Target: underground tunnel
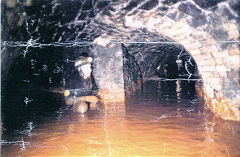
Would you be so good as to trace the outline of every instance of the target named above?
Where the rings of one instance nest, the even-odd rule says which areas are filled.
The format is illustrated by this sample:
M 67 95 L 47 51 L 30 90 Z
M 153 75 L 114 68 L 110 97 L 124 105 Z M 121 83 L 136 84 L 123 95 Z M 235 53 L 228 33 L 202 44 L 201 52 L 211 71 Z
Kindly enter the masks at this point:
M 152 98 L 160 96 L 164 99 L 173 98 L 177 99 L 177 90 L 181 91 L 181 95 L 179 92 L 178 95 L 180 100 L 180 94 L 183 100 L 185 96 L 185 98 L 190 98 L 194 99 L 195 91 L 195 84 L 198 79 L 200 82 L 199 76 L 197 73 L 197 67 L 195 62 L 191 55 L 184 49 L 182 45 L 151 44 L 131 44 L 127 46 L 122 45 L 124 56 L 124 65 L 123 65 L 125 89 L 125 95 L 131 99 L 133 95 L 137 95 L 137 93 L 141 95 L 146 95 L 152 96 Z
M 1 8 L 2 15 L 1 64 L 1 156 L 63 156 L 67 155 L 90 156 L 239 156 L 240 137 L 239 81 L 239 5 L 237 0 L 203 1 L 146 0 L 139 2 L 134 0 L 126 1 L 104 0 L 42 1 L 26 0 L 20 1 L 2 1 Z

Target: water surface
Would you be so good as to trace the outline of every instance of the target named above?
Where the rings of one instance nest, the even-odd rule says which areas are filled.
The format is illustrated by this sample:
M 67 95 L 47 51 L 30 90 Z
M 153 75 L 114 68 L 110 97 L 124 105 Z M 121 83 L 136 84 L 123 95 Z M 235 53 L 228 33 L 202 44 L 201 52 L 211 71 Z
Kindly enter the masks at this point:
M 142 98 L 126 102 L 126 112 L 114 113 L 106 113 L 102 110 L 98 111 L 90 110 L 84 115 L 75 113 L 71 111 L 60 110 L 53 115 L 47 117 L 34 127 L 26 127 L 25 131 L 19 131 L 13 136 L 8 136 L 7 139 L 2 139 L 2 156 L 8 156 L 10 157 L 17 156 L 82 156 L 141 156 L 145 155 L 152 156 L 232 156 L 240 156 L 240 141 L 239 122 L 228 121 L 222 120 L 212 115 L 207 109 L 203 107 L 203 102 L 201 99 L 177 103 L 170 100 L 164 101 L 153 100 Z

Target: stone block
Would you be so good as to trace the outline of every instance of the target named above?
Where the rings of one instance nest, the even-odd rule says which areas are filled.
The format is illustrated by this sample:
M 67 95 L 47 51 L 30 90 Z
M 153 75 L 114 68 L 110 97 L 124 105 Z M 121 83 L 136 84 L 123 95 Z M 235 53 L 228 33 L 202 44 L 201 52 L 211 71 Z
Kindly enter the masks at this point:
M 200 47 L 200 50 L 207 53 L 211 53 L 219 51 L 218 48 L 219 47 L 213 46 L 210 44 L 211 43 L 211 40 L 210 43 L 209 42 L 208 40 L 207 42 L 202 44 L 202 47 Z M 217 43 L 213 43 L 214 45 Z
M 213 57 L 209 55 L 204 54 L 206 55 L 200 54 L 198 55 L 194 55 L 194 57 L 196 60 L 198 64 L 198 61 L 207 60 L 211 59 Z
M 222 85 L 214 83 L 215 84 L 211 84 L 211 87 L 215 90 L 222 90 Z
M 200 66 L 215 66 L 216 64 L 215 60 L 213 59 L 209 59 L 207 60 L 201 60 L 197 63 L 199 67 Z
M 207 82 L 211 84 L 219 84 L 220 80 L 220 78 L 208 78 Z
M 238 55 L 232 55 L 234 56 L 230 56 L 224 59 L 224 62 L 225 60 L 228 64 L 225 65 L 229 68 L 238 67 L 239 67 L 240 63 L 240 56 Z
M 229 57 L 229 55 L 227 51 L 219 51 L 221 52 L 217 51 L 216 51 L 212 52 L 212 53 L 215 59 L 216 58 L 220 58 Z
M 239 56 L 240 55 L 240 51 L 237 45 L 238 44 L 234 44 L 234 45 L 229 46 L 227 52 L 228 50 L 228 52 L 230 56 L 238 55 Z
M 200 72 L 212 72 L 216 70 L 215 66 L 200 66 L 198 67 Z
M 164 18 L 161 19 L 165 22 L 160 23 L 159 26 L 160 29 L 165 29 L 173 27 L 173 24 L 174 26 L 175 22 L 169 18 L 164 17 Z
M 117 88 L 119 89 L 99 89 L 98 94 L 98 96 L 99 94 L 103 102 L 124 102 L 125 100 L 125 93 L 124 89 L 123 89 Z
M 231 103 L 231 100 L 220 98 L 215 98 L 209 97 L 209 95 L 205 92 L 204 91 L 204 96 L 206 103 L 213 113 L 217 116 L 221 118 L 231 120 L 240 121 L 240 110 L 238 109 L 239 105 L 239 102 L 236 104 Z
M 182 29 L 184 27 L 189 30 L 191 29 L 189 25 L 184 21 L 179 21 L 181 22 L 177 22 L 173 25 L 172 26 L 171 28 L 173 31 Z
M 179 41 L 177 42 L 185 40 L 188 38 L 189 38 L 189 34 L 181 34 L 183 35 L 174 36 L 174 40 Z
M 204 91 L 207 95 L 209 98 L 213 98 L 214 96 L 214 91 L 212 87 L 208 84 L 205 84 L 204 87 Z
M 178 38 L 178 36 L 190 36 L 188 35 L 192 32 L 189 31 L 191 30 L 186 27 L 181 27 L 181 28 L 171 32 L 172 37 L 173 36 L 177 36 L 175 37 Z
M 150 29 L 150 31 L 155 29 L 155 27 L 160 21 L 157 19 L 153 17 L 151 17 L 146 20 L 148 21 L 144 23 L 145 27 L 149 28 L 148 29 L 149 31 Z
M 202 78 L 205 80 L 214 76 L 215 75 L 211 72 L 205 72 L 201 74 Z
M 188 50 L 192 56 L 201 54 L 201 51 L 199 49 L 198 47 L 198 49 Z
M 223 65 L 219 66 L 216 66 L 216 71 L 221 72 L 226 72 L 227 70 L 225 66 Z
M 216 58 L 215 60 L 217 65 L 223 65 L 224 63 L 222 58 Z
M 182 41 L 178 41 L 186 48 L 194 43 L 194 39 L 190 38 L 188 38 Z
M 238 40 L 239 36 L 239 32 L 238 27 L 236 24 L 232 23 L 224 23 L 224 25 L 223 25 L 225 29 L 226 31 L 227 29 L 228 35 L 231 39 Z
M 185 48 L 189 51 L 199 49 L 202 45 L 198 42 L 193 42 L 193 43 L 186 45 L 185 44 Z
M 97 44 L 98 45 L 102 45 L 100 46 L 106 47 L 106 45 L 110 43 L 110 39 L 99 37 L 95 39 L 93 43 Z
M 115 45 L 115 46 L 111 48 L 107 48 L 103 47 L 100 45 L 96 45 L 94 49 L 92 50 L 94 54 L 93 70 L 93 74 L 99 89 L 103 89 L 120 88 L 124 88 L 123 69 L 122 71 L 123 63 L 122 53 L 121 46 L 119 45 Z

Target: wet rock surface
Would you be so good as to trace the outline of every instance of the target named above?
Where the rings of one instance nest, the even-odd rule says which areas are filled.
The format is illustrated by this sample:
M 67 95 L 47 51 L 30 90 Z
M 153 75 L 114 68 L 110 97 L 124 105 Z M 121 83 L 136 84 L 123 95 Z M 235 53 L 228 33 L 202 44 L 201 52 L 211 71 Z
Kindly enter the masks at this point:
M 12 0 L 2 1 L 2 39 L 1 43 L 2 49 L 2 92 L 3 90 L 2 101 L 4 125 L 4 138 L 1 142 L 2 145 L 6 144 L 2 152 L 7 155 L 12 156 L 21 154 L 29 156 L 48 152 L 51 155 L 76 155 L 82 148 L 82 155 L 112 155 L 166 155 L 192 155 L 196 156 L 239 155 L 239 122 L 229 122 L 215 118 L 208 112 L 211 118 L 207 117 L 202 107 L 203 103 L 197 102 L 195 97 L 181 101 L 176 92 L 177 84 L 173 85 L 166 80 L 161 80 L 152 84 L 156 88 L 152 89 L 146 79 L 162 76 L 164 69 L 160 68 L 171 59 L 172 65 L 178 59 L 182 59 L 184 67 L 197 63 L 199 71 L 187 71 L 187 78 L 193 74 L 200 74 L 203 81 L 204 92 L 201 96 L 207 99 L 206 103 L 215 114 L 226 119 L 239 120 L 239 88 L 239 81 L 236 77 L 239 72 L 239 29 L 240 4 L 238 0 L 142 0 L 76 0 L 68 1 L 54 0 L 50 1 Z M 109 100 L 116 99 L 123 100 L 125 91 L 134 93 L 139 90 L 150 89 L 142 93 L 148 96 L 152 96 L 151 100 L 145 99 L 137 106 L 135 101 L 127 110 L 127 114 L 107 117 L 103 112 L 93 111 L 82 117 L 71 112 L 64 113 L 61 107 L 61 96 L 40 89 L 40 87 L 58 87 L 64 84 L 62 77 L 67 69 L 65 65 L 74 61 L 75 57 L 87 53 L 97 59 L 93 66 L 93 70 L 104 71 L 104 73 L 96 72 L 98 86 L 107 87 L 121 87 L 121 89 L 112 90 L 102 92 Z M 117 55 L 112 57 L 110 53 L 116 54 L 115 47 L 123 52 L 123 66 L 122 60 L 118 60 Z M 165 90 L 171 85 L 175 92 L 167 95 L 161 88 L 161 83 L 165 84 Z M 68 142 L 73 140 L 75 143 L 83 145 L 73 145 Z M 122 76 L 124 70 L 124 77 L 120 81 L 117 76 Z M 137 143 L 143 151 L 139 153 L 139 147 L 135 147 Z M 168 139 L 175 133 L 177 138 Z M 150 102 L 153 98 L 159 98 L 154 102 Z M 111 79 L 104 80 L 107 75 Z M 101 53 L 96 52 L 101 47 Z M 175 102 L 179 99 L 181 105 Z M 16 135 L 10 131 L 17 131 Z M 105 60 L 108 65 L 102 64 Z M 154 71 L 159 67 L 159 72 Z M 115 76 L 110 72 L 115 71 Z M 126 91 L 122 89 L 124 84 Z M 38 128 L 34 130 L 36 123 Z M 131 149 L 125 149 L 128 145 Z M 205 150 L 201 154 L 200 150 Z M 110 107 L 118 106 L 115 104 Z M 200 135 L 199 139 L 196 134 Z
M 100 30 L 111 31 L 105 27 L 105 29 L 97 22 L 105 23 L 105 26 L 111 28 L 116 31 L 118 30 L 117 21 L 120 21 L 131 14 L 135 11 L 140 15 L 147 11 L 155 12 L 157 8 L 157 12 L 164 12 L 163 16 L 170 16 L 175 12 L 176 15 L 174 20 L 179 20 L 183 18 L 192 19 L 188 22 L 194 27 L 203 27 L 206 23 L 205 29 L 210 31 L 213 30 L 212 25 L 217 24 L 218 28 L 222 27 L 223 23 L 230 19 L 235 21 L 239 21 L 239 4 L 237 0 L 220 0 L 188 1 L 184 0 L 180 1 L 175 1 L 169 0 L 163 1 L 153 0 L 137 1 L 133 0 L 129 1 L 102 1 L 98 0 L 88 1 L 81 1 L 75 0 L 70 2 L 57 0 L 55 1 L 34 1 L 28 4 L 24 1 L 17 1 L 15 5 L 10 5 L 7 3 L 2 3 L 3 19 L 2 23 L 3 23 L 4 30 L 9 30 L 9 35 L 4 35 L 4 37 L 9 37 L 8 40 L 15 41 L 28 41 L 29 37 L 33 37 L 33 39 L 40 38 L 39 42 L 43 43 L 78 40 L 85 41 L 90 41 L 100 34 L 102 34 Z M 93 28 L 97 24 L 99 27 L 97 31 Z M 116 23 L 113 25 L 109 25 L 110 20 L 111 21 Z M 21 23 L 17 26 L 16 22 Z M 19 19 L 23 16 L 23 19 Z M 198 24 L 194 23 L 198 21 Z
M 23 85 L 26 89 L 35 85 L 46 86 L 58 86 L 64 84 L 58 79 L 62 74 L 63 66 L 67 58 L 69 62 L 74 59 L 76 55 L 80 55 L 86 52 L 93 55 L 94 41 L 100 37 L 105 48 L 111 48 L 112 44 L 123 44 L 127 53 L 133 57 L 128 57 L 128 64 L 134 63 L 130 69 L 134 69 L 132 73 L 128 72 L 130 80 L 139 86 L 138 80 L 144 77 L 151 77 L 157 75 L 153 71 L 162 60 L 162 58 L 176 56 L 182 51 L 182 45 L 186 46 L 186 51 L 194 55 L 194 59 L 198 59 L 199 69 L 205 84 L 205 92 L 210 98 L 220 102 L 220 98 L 225 98 L 221 92 L 226 93 L 227 99 L 232 99 L 231 95 L 237 95 L 239 91 L 236 87 L 240 80 L 230 78 L 239 73 L 237 56 L 239 55 L 239 42 L 234 42 L 239 40 L 239 12 L 240 8 L 238 0 L 227 0 L 214 1 L 206 0 L 202 1 L 192 0 L 166 0 L 162 1 L 152 0 L 136 1 L 138 0 L 114 0 L 110 1 L 100 0 L 86 0 L 84 1 L 74 0 L 70 2 L 57 0 L 51 1 L 34 1 L 24 0 L 16 1 L 2 1 L 2 39 L 1 43 L 2 47 L 2 75 L 4 79 L 7 78 L 7 73 L 18 72 L 22 73 L 21 77 L 13 76 L 18 82 L 25 81 L 31 85 Z M 220 78 L 222 81 L 212 83 L 211 79 Z M 19 102 L 24 102 L 26 96 L 23 94 Z M 15 92 L 18 88 L 13 88 L 11 92 Z M 227 59 L 230 55 L 235 58 Z M 228 82 L 222 83 L 225 78 Z M 223 42 L 228 40 L 228 44 Z M 123 85 L 123 80 L 119 82 Z M 234 100 L 234 102 L 239 102 L 239 100 Z M 132 44 L 132 42 L 141 42 Z M 21 89 L 21 86 L 15 85 Z M 218 107 L 213 105 L 213 108 Z M 232 48 L 234 44 L 236 47 Z M 12 88 L 10 84 L 9 89 Z

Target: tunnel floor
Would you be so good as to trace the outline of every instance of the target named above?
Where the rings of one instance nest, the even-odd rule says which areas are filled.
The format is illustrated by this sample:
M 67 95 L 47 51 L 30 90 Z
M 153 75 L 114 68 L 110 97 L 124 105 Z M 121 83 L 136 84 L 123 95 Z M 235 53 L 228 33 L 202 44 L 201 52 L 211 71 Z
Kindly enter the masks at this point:
M 3 136 L 1 155 L 10 157 L 17 156 L 90 156 L 172 156 L 240 156 L 240 134 L 239 129 L 240 123 L 231 121 L 222 120 L 212 115 L 210 111 L 204 107 L 202 98 L 195 101 L 186 101 L 180 103 L 168 101 L 163 102 L 156 99 L 142 97 L 135 100 L 128 101 L 126 105 L 126 111 L 118 113 L 106 113 L 102 111 L 89 110 L 86 114 L 77 114 L 72 111 L 58 110 L 56 115 L 47 117 L 38 124 L 31 124 L 23 130 L 18 130 L 13 134 L 7 136 Z

